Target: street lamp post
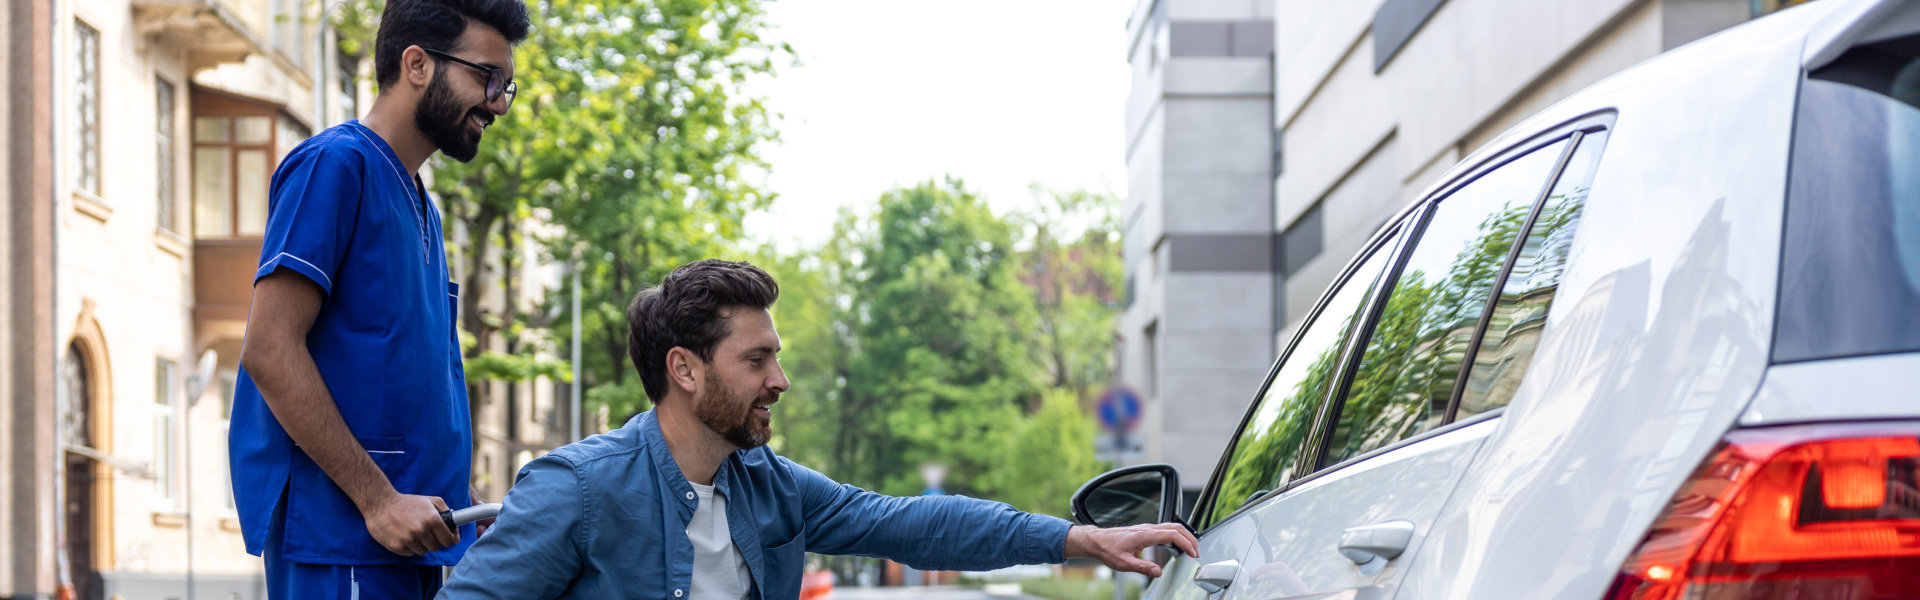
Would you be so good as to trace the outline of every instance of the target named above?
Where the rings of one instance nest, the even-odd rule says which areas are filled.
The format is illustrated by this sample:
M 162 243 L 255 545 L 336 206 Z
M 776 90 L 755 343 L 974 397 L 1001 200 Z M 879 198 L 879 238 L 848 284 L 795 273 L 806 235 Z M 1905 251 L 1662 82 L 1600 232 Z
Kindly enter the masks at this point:
M 182 490 L 185 507 L 186 549 L 186 596 L 188 600 L 195 600 L 194 552 L 193 545 L 193 486 L 192 473 L 193 438 L 191 432 L 192 417 L 191 412 L 213 379 L 217 365 L 217 353 L 210 349 L 203 352 L 194 372 L 186 381 L 187 400 L 183 421 L 183 434 L 185 450 L 183 461 L 185 484 Z

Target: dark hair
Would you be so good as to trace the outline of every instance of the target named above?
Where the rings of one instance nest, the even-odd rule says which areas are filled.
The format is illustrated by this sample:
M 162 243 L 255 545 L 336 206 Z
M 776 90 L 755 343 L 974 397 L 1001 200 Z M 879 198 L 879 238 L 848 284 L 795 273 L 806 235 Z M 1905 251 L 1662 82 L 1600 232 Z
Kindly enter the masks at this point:
M 731 332 L 728 315 L 721 315 L 722 308 L 743 306 L 762 309 L 770 308 L 779 296 L 778 285 L 768 273 L 746 262 L 707 259 L 679 266 L 656 287 L 646 289 L 637 294 L 627 309 L 630 330 L 627 342 L 629 356 L 639 373 L 647 395 L 656 404 L 664 398 L 667 387 L 665 357 L 673 347 L 684 347 L 706 361 L 712 360 L 714 347 Z
M 445 52 L 455 52 L 460 49 L 454 46 L 468 26 L 475 23 L 495 29 L 511 44 L 518 44 L 526 38 L 530 25 L 527 9 L 522 0 L 388 0 L 381 17 L 375 41 L 375 71 L 377 84 L 383 89 L 399 79 L 401 55 L 410 45 Z

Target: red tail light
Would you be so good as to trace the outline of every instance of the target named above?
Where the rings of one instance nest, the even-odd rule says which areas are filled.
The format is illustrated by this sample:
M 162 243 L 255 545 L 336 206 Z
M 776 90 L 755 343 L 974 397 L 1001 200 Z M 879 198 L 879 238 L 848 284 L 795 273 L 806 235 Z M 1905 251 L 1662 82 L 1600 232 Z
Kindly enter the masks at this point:
M 1634 554 L 1629 557 L 1607 596 L 1609 600 L 1713 600 L 1730 599 L 1861 600 L 1920 598 L 1920 475 L 1920 422 L 1800 426 L 1734 431 L 1681 488 Z

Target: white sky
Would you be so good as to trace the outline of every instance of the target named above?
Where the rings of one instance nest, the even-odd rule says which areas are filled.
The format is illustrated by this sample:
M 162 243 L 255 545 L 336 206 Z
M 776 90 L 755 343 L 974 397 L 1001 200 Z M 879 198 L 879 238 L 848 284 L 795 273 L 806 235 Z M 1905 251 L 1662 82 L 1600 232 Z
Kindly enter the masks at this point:
M 840 206 L 869 207 L 887 189 L 953 174 L 1000 212 L 1031 205 L 1030 183 L 1063 190 L 1078 188 L 1125 195 L 1123 112 L 1129 84 L 1124 48 L 1126 19 L 1133 3 L 1122 0 L 774 0 L 767 5 L 772 38 L 789 43 L 802 64 L 784 67 L 775 78 L 755 83 L 749 91 L 766 98 L 783 139 L 762 149 L 771 171 L 766 182 L 778 196 L 769 212 L 750 215 L 745 224 L 751 240 L 775 242 L 783 251 L 816 246 L 826 239 Z

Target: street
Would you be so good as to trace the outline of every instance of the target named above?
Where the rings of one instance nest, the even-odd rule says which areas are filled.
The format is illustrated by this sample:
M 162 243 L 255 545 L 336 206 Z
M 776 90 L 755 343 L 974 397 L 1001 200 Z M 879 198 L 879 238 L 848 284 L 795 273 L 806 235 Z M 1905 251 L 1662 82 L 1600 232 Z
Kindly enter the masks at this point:
M 827 596 L 827 600 L 985 600 L 989 599 L 1010 600 L 1035 600 L 1034 597 L 1018 594 L 1000 594 L 998 588 L 991 594 L 984 589 L 953 586 L 935 586 L 931 587 L 836 587 L 831 594 Z

